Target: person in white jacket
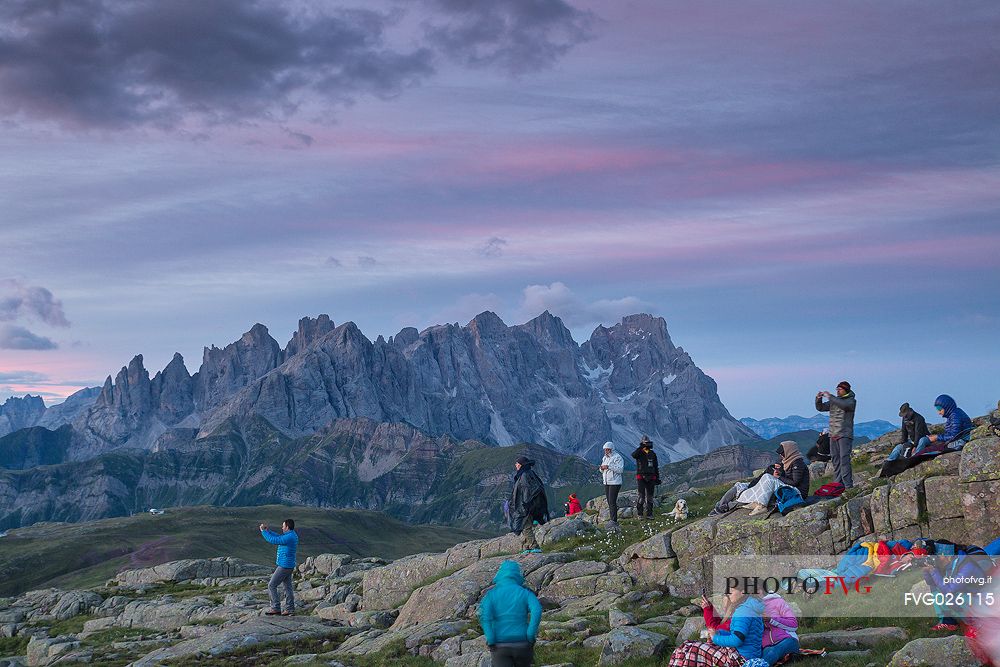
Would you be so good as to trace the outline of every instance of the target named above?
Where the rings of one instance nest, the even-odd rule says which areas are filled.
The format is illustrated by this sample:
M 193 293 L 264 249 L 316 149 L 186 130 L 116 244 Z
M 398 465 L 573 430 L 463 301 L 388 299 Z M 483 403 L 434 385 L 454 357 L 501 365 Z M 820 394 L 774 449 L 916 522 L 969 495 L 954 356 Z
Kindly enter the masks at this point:
M 622 475 L 624 468 L 624 459 L 615 449 L 613 443 L 609 441 L 604 444 L 603 451 L 604 455 L 600 467 L 602 474 L 605 492 L 610 514 L 610 521 L 617 524 L 618 512 L 617 500 L 622 484 Z

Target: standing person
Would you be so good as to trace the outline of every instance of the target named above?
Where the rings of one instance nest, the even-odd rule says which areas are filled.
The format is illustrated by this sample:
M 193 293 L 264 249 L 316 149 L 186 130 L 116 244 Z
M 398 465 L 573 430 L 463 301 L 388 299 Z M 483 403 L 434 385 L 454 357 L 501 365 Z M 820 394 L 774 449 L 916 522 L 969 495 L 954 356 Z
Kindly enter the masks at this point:
M 848 489 L 853 487 L 853 476 L 851 464 L 851 455 L 854 436 L 854 420 L 856 408 L 856 397 L 849 382 L 845 380 L 837 384 L 835 396 L 826 390 L 818 392 L 815 399 L 815 406 L 818 411 L 829 412 L 830 452 L 834 467 L 835 481 L 842 483 Z
M 485 640 L 491 654 L 492 667 L 530 667 L 533 662 L 533 649 L 542 614 L 542 607 L 535 594 L 524 586 L 524 579 L 519 565 L 516 561 L 506 560 L 500 566 L 493 580 L 495 585 L 484 597 L 479 607 L 479 617 Z
M 924 417 L 912 409 L 908 401 L 900 406 L 899 415 L 902 419 L 901 430 L 901 442 L 894 447 L 887 460 L 896 460 L 904 454 L 906 449 L 915 447 L 923 439 L 929 436 L 929 430 Z
M 535 462 L 521 455 L 515 462 L 515 474 L 511 500 L 512 526 L 513 532 L 521 534 L 523 552 L 539 551 L 539 546 L 534 535 L 533 524 L 537 521 L 540 525 L 549 521 L 547 500 L 543 483 L 532 468 Z
M 289 616 L 294 614 L 295 607 L 292 577 L 296 563 L 296 555 L 299 538 L 294 528 L 295 524 L 294 519 L 286 519 L 282 524 L 282 533 L 278 534 L 270 531 L 265 523 L 260 524 L 259 529 L 263 538 L 269 543 L 277 545 L 276 568 L 269 582 L 268 586 L 271 608 L 264 614 Z M 282 584 L 284 585 L 286 607 L 282 612 L 277 586 Z
M 602 446 L 604 455 L 600 467 L 602 474 L 603 482 L 610 515 L 609 523 L 613 527 L 617 526 L 618 514 L 618 507 L 617 503 L 623 480 L 622 475 L 624 468 L 624 460 L 614 447 L 613 442 L 609 441 Z
M 644 435 L 639 446 L 631 455 L 637 464 L 637 471 L 636 476 L 638 487 L 637 515 L 647 520 L 652 519 L 653 513 L 653 498 L 656 485 L 660 483 L 659 470 L 657 455 L 652 449 L 653 444 L 648 437 Z

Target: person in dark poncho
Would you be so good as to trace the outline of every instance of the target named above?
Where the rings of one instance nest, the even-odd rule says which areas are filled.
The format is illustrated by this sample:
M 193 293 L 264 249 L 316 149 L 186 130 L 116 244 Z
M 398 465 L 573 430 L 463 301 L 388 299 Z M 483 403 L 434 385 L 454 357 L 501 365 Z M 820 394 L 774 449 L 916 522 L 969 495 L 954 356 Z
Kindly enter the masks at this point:
M 643 436 L 639 446 L 631 455 L 636 462 L 637 466 L 636 476 L 638 487 L 637 516 L 646 519 L 652 519 L 653 513 L 653 498 L 656 485 L 660 483 L 659 468 L 657 456 L 653 449 L 653 444 L 647 436 Z
M 549 515 L 546 495 L 543 483 L 533 469 L 535 462 L 521 455 L 515 462 L 516 471 L 510 504 L 512 516 L 512 531 L 521 534 L 523 551 L 538 551 L 539 547 L 534 535 L 533 525 L 536 521 L 540 526 L 548 521 Z

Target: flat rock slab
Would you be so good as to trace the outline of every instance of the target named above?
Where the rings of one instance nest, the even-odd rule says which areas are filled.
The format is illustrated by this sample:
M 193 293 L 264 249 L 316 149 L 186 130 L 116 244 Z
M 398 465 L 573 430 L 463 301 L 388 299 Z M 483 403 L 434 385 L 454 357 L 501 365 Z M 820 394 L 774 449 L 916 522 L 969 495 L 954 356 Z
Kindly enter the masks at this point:
M 188 559 L 170 562 L 147 568 L 123 571 L 116 576 L 116 580 L 121 586 L 138 586 L 166 582 L 177 582 L 210 578 L 227 578 L 269 575 L 275 568 L 247 562 L 239 558 L 222 557 L 209 559 Z
M 278 618 L 260 617 L 244 623 L 228 627 L 208 634 L 204 636 L 183 641 L 173 646 L 155 650 L 133 663 L 131 667 L 153 667 L 167 661 L 185 657 L 200 656 L 214 656 L 252 645 L 289 641 L 295 641 L 327 636 L 341 635 L 345 633 L 345 629 L 326 625 L 313 620 L 294 618 Z
M 849 647 L 863 647 L 870 648 L 887 641 L 904 641 L 908 638 L 908 634 L 903 628 L 895 627 L 878 627 L 874 628 L 862 628 L 854 630 L 840 630 L 816 633 L 800 634 L 800 645 L 807 648 L 832 646 Z
M 939 667 L 943 665 L 950 667 L 978 667 L 981 663 L 970 651 L 964 638 L 960 636 L 949 636 L 937 638 L 924 638 L 911 641 L 895 653 L 888 667 Z

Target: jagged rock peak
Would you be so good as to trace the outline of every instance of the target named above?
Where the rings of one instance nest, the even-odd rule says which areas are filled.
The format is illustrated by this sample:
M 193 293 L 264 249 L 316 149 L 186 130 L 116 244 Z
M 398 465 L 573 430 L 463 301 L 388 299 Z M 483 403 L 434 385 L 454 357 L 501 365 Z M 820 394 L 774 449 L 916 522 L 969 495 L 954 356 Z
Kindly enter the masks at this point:
M 576 344 L 571 333 L 560 318 L 545 310 L 542 314 L 517 327 L 530 333 L 548 347 L 564 347 L 571 346 L 575 348 Z
M 398 332 L 395 336 L 390 338 L 390 343 L 397 347 L 405 347 L 411 345 L 419 340 L 420 335 L 417 329 L 413 327 L 405 327 Z
M 10 397 L 0 405 L 0 437 L 19 429 L 35 425 L 42 417 L 46 411 L 46 407 L 41 396 L 33 396 L 29 394 L 22 397 Z
M 308 317 L 303 317 L 299 321 L 297 330 L 287 344 L 283 353 L 283 358 L 287 359 L 299 353 L 317 340 L 335 329 L 335 324 L 327 314 L 320 314 L 316 318 Z
M 500 317 L 491 311 L 484 311 L 473 318 L 468 325 L 468 329 L 475 335 L 482 337 L 488 337 L 506 331 L 508 327 Z

